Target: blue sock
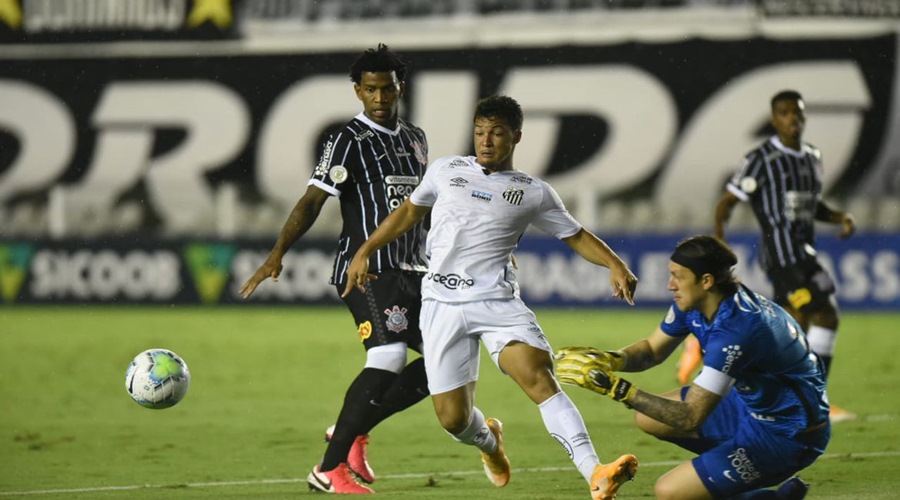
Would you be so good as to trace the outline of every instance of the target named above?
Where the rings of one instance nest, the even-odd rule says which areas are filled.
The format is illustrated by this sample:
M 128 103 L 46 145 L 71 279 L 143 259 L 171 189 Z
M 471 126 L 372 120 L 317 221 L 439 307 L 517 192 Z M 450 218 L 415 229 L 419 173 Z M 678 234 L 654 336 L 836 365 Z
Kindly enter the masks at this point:
M 802 500 L 806 495 L 809 489 L 809 485 L 796 476 L 785 481 L 777 490 L 760 489 L 747 492 L 733 497 L 737 500 L 764 500 L 768 499 L 787 500 Z
M 738 496 L 732 497 L 736 500 L 758 500 L 781 499 L 781 497 L 776 490 L 760 489 L 736 495 Z

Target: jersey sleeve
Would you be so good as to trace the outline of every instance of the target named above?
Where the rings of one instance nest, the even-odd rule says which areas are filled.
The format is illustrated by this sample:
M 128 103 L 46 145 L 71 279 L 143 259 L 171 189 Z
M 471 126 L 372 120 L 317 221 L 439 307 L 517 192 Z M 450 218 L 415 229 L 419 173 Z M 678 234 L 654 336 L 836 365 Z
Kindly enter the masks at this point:
M 705 367 L 713 368 L 723 374 L 736 378 L 752 363 L 752 335 L 735 329 L 724 332 L 720 331 L 714 334 L 710 334 L 705 348 L 703 363 Z
M 549 184 L 541 181 L 541 187 L 543 190 L 539 213 L 531 223 L 541 230 L 553 235 L 559 239 L 567 238 L 574 235 L 579 232 L 582 228 L 581 224 L 576 221 L 567 210 L 557 193 Z
M 760 171 L 759 164 L 760 160 L 756 150 L 744 157 L 741 161 L 735 173 L 726 185 L 726 189 L 742 201 L 749 201 L 750 197 L 758 190 L 761 181 L 758 177 Z
M 440 169 L 445 162 L 447 158 L 440 158 L 427 167 L 425 173 L 421 182 L 411 194 L 409 198 L 410 202 L 418 206 L 422 206 L 433 207 L 437 200 L 438 192 L 436 178 Z
M 358 141 L 353 140 L 353 135 L 344 130 L 330 136 L 323 147 L 323 151 L 318 163 L 313 172 L 308 184 L 318 187 L 333 196 L 340 196 L 343 185 L 352 175 L 348 162 L 359 158 Z
M 815 177 L 815 196 L 817 203 L 823 199 L 823 193 L 822 189 L 824 176 L 824 169 L 821 150 L 811 145 L 807 144 L 805 148 L 811 160 L 813 173 Z
M 661 332 L 674 337 L 683 337 L 691 333 L 686 313 L 679 310 L 673 303 L 670 307 L 660 325 Z

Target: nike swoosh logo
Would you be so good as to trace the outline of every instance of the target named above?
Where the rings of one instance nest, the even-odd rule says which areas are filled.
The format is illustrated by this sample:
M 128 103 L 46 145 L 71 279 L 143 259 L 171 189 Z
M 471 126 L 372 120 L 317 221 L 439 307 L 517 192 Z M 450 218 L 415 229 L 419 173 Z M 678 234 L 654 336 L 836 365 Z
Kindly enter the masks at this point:
M 382 159 L 386 156 L 387 156 L 387 153 L 385 153 L 375 158 L 376 161 L 380 161 Z
M 738 481 L 733 478 L 732 477 L 730 471 L 726 470 L 724 472 L 723 470 L 723 475 L 729 480 L 736 483 Z
M 330 480 L 327 480 L 327 475 L 324 481 L 320 475 L 322 473 L 318 473 L 314 471 L 311 478 L 319 485 L 315 486 L 323 491 L 329 492 L 333 492 L 332 484 Z
M 696 328 L 700 328 L 702 325 L 696 321 L 693 321 L 692 324 L 692 326 Z

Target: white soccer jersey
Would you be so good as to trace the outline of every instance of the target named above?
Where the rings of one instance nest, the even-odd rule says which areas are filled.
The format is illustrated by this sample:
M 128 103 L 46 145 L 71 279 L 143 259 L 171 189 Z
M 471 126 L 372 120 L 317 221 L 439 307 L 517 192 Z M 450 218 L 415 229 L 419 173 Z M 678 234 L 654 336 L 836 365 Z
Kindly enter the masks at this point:
M 516 170 L 487 174 L 474 157 L 451 156 L 438 159 L 429 166 L 422 182 L 410 196 L 410 202 L 420 206 L 431 206 L 431 227 L 428 233 L 426 251 L 430 260 L 429 271 L 423 280 L 422 297 L 448 302 L 464 302 L 489 299 L 508 299 L 518 296 L 518 285 L 509 259 L 529 223 L 560 239 L 575 235 L 582 227 L 567 211 L 556 192 L 542 180 Z

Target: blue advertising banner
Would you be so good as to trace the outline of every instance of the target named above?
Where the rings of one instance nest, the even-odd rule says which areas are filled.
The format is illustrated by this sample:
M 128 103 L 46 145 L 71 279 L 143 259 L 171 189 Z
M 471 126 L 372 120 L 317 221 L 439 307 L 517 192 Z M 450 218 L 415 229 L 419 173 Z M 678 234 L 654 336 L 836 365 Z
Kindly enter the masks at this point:
M 20 304 L 136 304 L 232 305 L 253 304 L 316 305 L 340 304 L 336 290 L 329 283 L 335 242 L 331 240 L 304 240 L 285 256 L 283 274 L 277 283 L 266 280 L 247 303 L 239 295 L 237 290 L 267 256 L 272 241 L 254 240 L 215 241 L 209 240 L 137 241 L 121 240 L 0 241 L 0 305 L 9 306 Z M 835 278 L 842 310 L 900 310 L 900 234 L 861 234 L 844 241 L 826 235 L 819 239 L 820 260 Z M 586 262 L 555 238 L 524 237 L 516 254 L 522 296 L 531 307 L 623 307 L 622 303 L 612 298 L 607 270 Z M 635 302 L 642 307 L 663 307 L 669 304 L 667 261 L 675 244 L 684 235 L 603 235 L 604 239 L 626 260 L 640 279 Z M 763 294 L 770 294 L 770 287 L 756 260 L 757 238 L 755 234 L 741 234 L 728 237 L 740 260 L 735 272 L 744 283 Z
M 817 241 L 819 257 L 824 267 L 829 270 L 837 285 L 837 298 L 842 309 L 885 310 L 900 310 L 900 234 L 857 234 L 846 241 L 832 236 L 820 236 Z M 561 306 L 622 305 L 613 298 L 607 271 L 586 262 L 554 238 L 524 238 L 516 254 L 519 267 L 518 273 L 523 299 L 532 306 Z M 667 289 L 669 257 L 677 242 L 686 235 L 628 235 L 620 236 L 602 235 L 603 239 L 627 262 L 639 279 L 635 301 L 638 306 L 667 306 L 672 296 Z M 728 243 L 740 257 L 735 272 L 742 282 L 762 294 L 771 296 L 771 286 L 757 259 L 758 236 L 752 233 L 728 236 Z

